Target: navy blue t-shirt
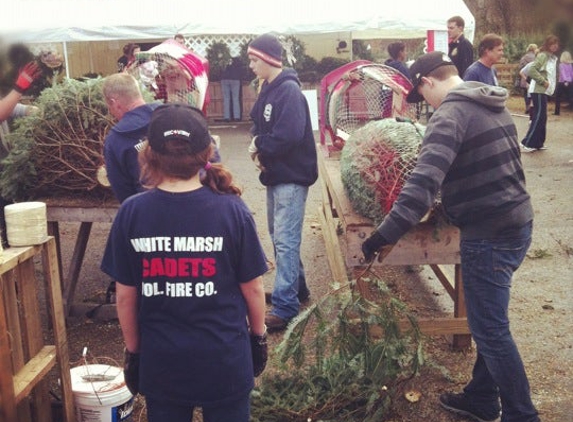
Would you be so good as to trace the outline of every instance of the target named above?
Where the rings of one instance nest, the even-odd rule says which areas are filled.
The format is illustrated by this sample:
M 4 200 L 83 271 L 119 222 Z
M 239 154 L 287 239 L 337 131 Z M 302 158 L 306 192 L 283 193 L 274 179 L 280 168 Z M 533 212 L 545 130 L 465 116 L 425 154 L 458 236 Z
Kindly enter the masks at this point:
M 484 83 L 493 86 L 498 86 L 497 72 L 496 72 L 495 68 L 490 68 L 478 61 L 469 66 L 465 72 L 463 76 L 463 81 L 475 81 Z
M 267 266 L 251 213 L 239 196 L 218 194 L 205 187 L 190 192 L 173 193 L 155 189 L 132 196 L 122 204 L 112 226 L 101 267 L 103 271 L 122 284 L 137 287 L 139 292 L 140 354 L 140 387 L 142 394 L 155 399 L 187 405 L 213 405 L 236 399 L 249 393 L 254 384 L 252 362 L 247 323 L 247 307 L 240 289 L 240 283 L 247 282 L 265 273 Z

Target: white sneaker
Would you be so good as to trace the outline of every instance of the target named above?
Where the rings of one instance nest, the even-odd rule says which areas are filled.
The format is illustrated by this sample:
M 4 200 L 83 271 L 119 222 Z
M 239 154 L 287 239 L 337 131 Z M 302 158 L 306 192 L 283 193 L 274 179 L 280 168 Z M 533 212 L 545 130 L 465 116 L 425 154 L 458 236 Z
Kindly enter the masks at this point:
M 530 148 L 526 146 L 522 145 L 522 148 L 524 152 L 528 152 L 529 153 L 537 151 L 535 148 Z

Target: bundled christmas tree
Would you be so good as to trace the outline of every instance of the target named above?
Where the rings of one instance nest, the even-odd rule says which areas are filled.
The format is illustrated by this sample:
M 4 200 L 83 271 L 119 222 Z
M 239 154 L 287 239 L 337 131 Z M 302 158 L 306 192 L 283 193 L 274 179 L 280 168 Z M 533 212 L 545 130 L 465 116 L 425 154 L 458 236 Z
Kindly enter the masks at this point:
M 370 122 L 353 132 L 346 142 L 342 151 L 340 160 L 342 181 L 349 199 L 354 209 L 357 213 L 373 220 L 376 224 L 380 223 L 390 210 L 408 177 L 414 168 L 421 145 L 425 127 L 409 120 L 401 121 L 390 118 Z
M 19 201 L 51 196 L 86 194 L 98 197 L 111 195 L 111 190 L 98 182 L 97 172 L 103 165 L 103 144 L 106 133 L 113 124 L 108 112 L 101 90 L 102 78 L 81 81 L 68 79 L 50 88 L 44 89 L 34 103 L 39 109 L 39 113 L 16 120 L 15 128 L 8 136 L 8 154 L 1 163 L 0 186 L 1 195 L 8 199 Z

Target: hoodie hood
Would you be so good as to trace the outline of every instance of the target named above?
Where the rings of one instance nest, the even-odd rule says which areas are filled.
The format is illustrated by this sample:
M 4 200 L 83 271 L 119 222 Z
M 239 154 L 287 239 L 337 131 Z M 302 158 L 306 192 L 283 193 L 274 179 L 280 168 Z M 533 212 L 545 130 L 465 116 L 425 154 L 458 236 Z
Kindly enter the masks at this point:
M 461 101 L 473 102 L 485 107 L 494 112 L 500 113 L 505 109 L 506 101 L 508 97 L 508 92 L 505 88 L 497 86 L 487 85 L 480 82 L 472 81 L 462 83 L 451 90 L 449 92 L 444 100 L 444 103 L 452 101 L 460 102 Z
M 298 86 L 302 86 L 298 78 L 298 74 L 294 69 L 290 68 L 284 68 L 270 84 L 266 83 L 265 85 L 271 88 L 277 87 L 283 83 L 290 80 L 296 82 Z
M 146 132 L 150 121 L 153 110 L 162 104 L 158 102 L 156 103 L 144 104 L 126 113 L 112 129 L 114 131 L 121 135 L 126 135 L 132 133 Z
M 277 80 L 294 80 L 300 86 L 301 84 L 297 73 L 294 69 L 290 68 L 284 68 L 277 78 Z

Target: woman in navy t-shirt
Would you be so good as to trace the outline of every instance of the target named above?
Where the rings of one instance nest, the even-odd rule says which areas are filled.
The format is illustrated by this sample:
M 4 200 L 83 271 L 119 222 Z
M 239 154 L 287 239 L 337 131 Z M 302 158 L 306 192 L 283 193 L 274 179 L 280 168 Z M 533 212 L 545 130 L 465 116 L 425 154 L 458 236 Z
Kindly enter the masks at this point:
M 126 347 L 125 379 L 132 392 L 145 394 L 149 421 L 189 422 L 195 407 L 202 407 L 205 422 L 249 421 L 249 395 L 254 385 L 254 377 L 263 371 L 266 362 L 265 309 L 262 275 L 268 270 L 251 213 L 239 196 L 241 191 L 232 184 L 231 175 L 222 165 L 208 163 L 213 149 L 206 122 L 200 111 L 184 104 L 165 104 L 153 111 L 148 133 L 148 144 L 140 153 L 142 176 L 149 190 L 128 198 L 121 206 L 113 224 L 102 263 L 102 270 L 117 281 L 117 309 Z M 202 180 L 198 174 L 201 168 L 206 170 Z

